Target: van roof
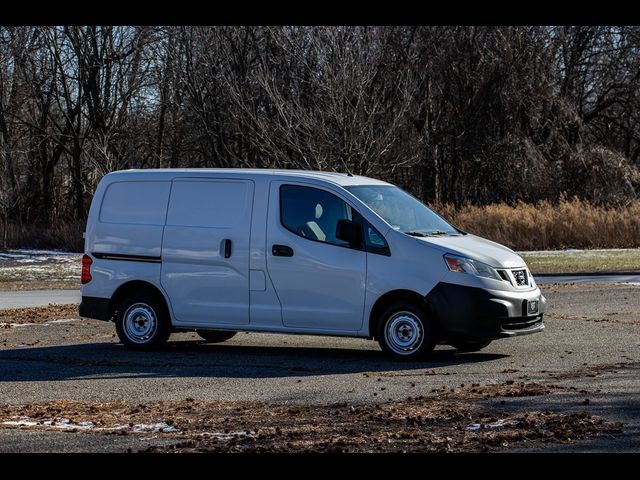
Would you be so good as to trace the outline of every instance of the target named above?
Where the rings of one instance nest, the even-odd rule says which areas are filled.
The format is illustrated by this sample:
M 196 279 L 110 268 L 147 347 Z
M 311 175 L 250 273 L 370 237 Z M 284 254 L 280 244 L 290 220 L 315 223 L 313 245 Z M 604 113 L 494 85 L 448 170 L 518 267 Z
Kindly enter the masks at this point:
M 123 176 L 132 177 L 139 180 L 165 178 L 211 176 L 212 174 L 250 177 L 253 176 L 271 176 L 275 179 L 279 178 L 284 179 L 293 177 L 319 180 L 333 183 L 341 186 L 360 185 L 370 185 L 374 184 L 385 185 L 389 185 L 389 183 L 368 177 L 344 173 L 285 169 L 254 169 L 232 168 L 198 168 L 176 169 L 165 168 L 167 169 L 134 169 L 111 172 L 109 176 Z

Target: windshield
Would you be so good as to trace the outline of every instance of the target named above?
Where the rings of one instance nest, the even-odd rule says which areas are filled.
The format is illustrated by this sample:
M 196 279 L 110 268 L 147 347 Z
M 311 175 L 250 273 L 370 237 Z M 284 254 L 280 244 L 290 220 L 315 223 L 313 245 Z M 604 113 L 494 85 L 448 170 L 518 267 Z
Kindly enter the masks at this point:
M 450 235 L 461 234 L 443 219 L 414 197 L 397 187 L 389 185 L 369 185 L 367 186 L 353 186 L 345 187 L 380 216 L 395 229 L 414 236 Z

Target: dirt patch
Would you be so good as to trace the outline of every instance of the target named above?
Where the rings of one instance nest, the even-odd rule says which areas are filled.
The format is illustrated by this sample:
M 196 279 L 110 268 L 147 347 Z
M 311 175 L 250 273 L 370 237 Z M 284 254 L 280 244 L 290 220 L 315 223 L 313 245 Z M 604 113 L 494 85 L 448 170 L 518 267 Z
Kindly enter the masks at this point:
M 613 283 L 609 284 L 603 284 L 575 283 L 550 283 L 538 284 L 538 287 L 544 292 L 558 293 L 564 290 L 572 291 L 579 290 L 591 291 L 592 290 L 616 290 L 622 287 L 628 287 L 638 288 L 634 286 L 623 284 L 617 284 Z
M 571 320 L 587 320 L 588 318 L 587 316 L 579 315 L 574 315 L 559 313 L 558 313 L 551 312 L 546 314 L 546 317 L 554 319 Z
M 517 382 L 509 379 L 501 384 L 487 385 L 482 386 L 478 384 L 473 384 L 469 387 L 464 388 L 456 391 L 461 397 L 472 399 L 498 397 L 519 397 L 548 395 L 555 392 L 575 391 L 577 388 L 559 385 L 549 384 L 544 384 L 533 382 Z
M 123 402 L 90 403 L 62 401 L 20 406 L 12 405 L 0 406 L 0 427 L 57 429 L 119 435 L 143 434 L 175 439 L 175 443 L 167 446 L 153 447 L 148 451 L 283 452 L 305 451 L 378 452 L 469 452 L 496 451 L 552 442 L 567 442 L 584 439 L 601 434 L 621 431 L 621 425 L 610 423 L 586 413 L 563 414 L 536 411 L 516 413 L 488 407 L 464 400 L 464 395 L 459 398 L 444 396 L 410 398 L 404 401 L 367 405 L 340 404 L 320 406 L 295 406 L 254 402 L 208 402 L 189 399 L 173 402 L 158 402 L 136 405 Z M 549 393 L 554 388 L 523 384 L 505 385 L 478 387 L 481 392 L 536 395 Z
M 630 319 L 607 318 L 598 318 L 594 319 L 588 319 L 588 321 L 590 321 L 598 323 L 610 323 L 614 324 L 635 325 L 640 325 L 640 320 Z
M 13 324 L 42 323 L 52 320 L 75 318 L 80 318 L 78 312 L 78 304 L 64 304 L 62 305 L 51 305 L 38 307 L 22 308 L 0 309 L 0 325 L 5 325 L 5 328 L 9 328 Z
M 566 379 L 588 377 L 594 377 L 601 374 L 625 367 L 623 363 L 617 363 L 615 364 L 608 364 L 589 366 L 568 371 L 560 372 L 554 372 L 548 373 L 550 378 L 559 379 Z
M 563 442 L 591 437 L 602 432 L 618 431 L 620 426 L 607 423 L 586 413 L 570 415 L 560 415 L 549 412 L 534 412 L 514 414 L 496 410 L 489 410 L 465 403 L 420 399 L 372 406 L 350 406 L 290 408 L 280 406 L 271 411 L 268 426 L 263 424 L 264 412 L 245 410 L 235 412 L 236 418 L 227 417 L 220 422 L 203 422 L 200 429 L 185 435 L 188 439 L 172 446 L 152 447 L 148 451 L 165 451 L 177 449 L 189 451 L 244 452 L 477 452 L 514 448 L 548 442 Z

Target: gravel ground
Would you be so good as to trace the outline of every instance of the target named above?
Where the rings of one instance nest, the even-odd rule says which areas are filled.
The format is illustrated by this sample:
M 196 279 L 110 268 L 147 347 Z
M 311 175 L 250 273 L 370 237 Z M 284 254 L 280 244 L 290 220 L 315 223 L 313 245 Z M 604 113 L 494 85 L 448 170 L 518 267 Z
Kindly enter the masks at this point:
M 241 333 L 223 344 L 207 344 L 191 333 L 173 335 L 165 351 L 150 353 L 130 352 L 117 343 L 112 324 L 83 319 L 61 323 L 50 322 L 68 316 L 66 311 L 27 310 L 1 320 L 6 326 L 0 330 L 0 451 L 183 451 L 515 451 L 638 451 L 640 447 L 640 383 L 637 370 L 640 363 L 640 288 L 636 286 L 551 285 L 543 287 L 551 308 L 544 333 L 494 342 L 481 352 L 457 355 L 449 346 L 439 346 L 432 358 L 422 362 L 396 363 L 385 359 L 375 342 L 357 339 Z

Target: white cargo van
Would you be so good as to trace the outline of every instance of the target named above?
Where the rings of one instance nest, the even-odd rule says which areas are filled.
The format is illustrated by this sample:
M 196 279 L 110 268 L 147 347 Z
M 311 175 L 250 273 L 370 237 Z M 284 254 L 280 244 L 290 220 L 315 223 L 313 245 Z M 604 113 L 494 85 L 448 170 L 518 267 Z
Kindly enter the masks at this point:
M 99 183 L 88 216 L 83 260 L 81 316 L 115 321 L 118 336 L 126 346 L 144 351 L 162 346 L 174 331 L 194 331 L 210 342 L 224 341 L 239 331 L 271 332 L 376 338 L 385 352 L 398 359 L 413 359 L 432 351 L 436 343 L 446 343 L 464 351 L 479 350 L 495 339 L 543 331 L 545 300 L 522 258 L 507 247 L 456 229 L 408 193 L 384 181 L 348 174 L 285 170 L 203 169 L 123 170 L 106 175 Z

